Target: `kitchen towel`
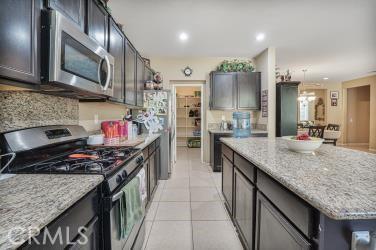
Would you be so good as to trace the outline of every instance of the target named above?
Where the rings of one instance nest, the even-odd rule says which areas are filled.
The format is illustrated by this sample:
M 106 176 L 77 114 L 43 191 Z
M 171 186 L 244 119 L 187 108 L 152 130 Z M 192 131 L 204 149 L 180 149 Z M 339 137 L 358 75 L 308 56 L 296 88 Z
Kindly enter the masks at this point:
M 141 199 L 143 203 L 146 200 L 147 196 L 146 179 L 146 173 L 144 168 L 143 167 L 137 175 L 138 179 L 139 177 L 140 183 L 140 189 Z
M 132 230 L 134 225 L 142 219 L 144 212 L 143 207 L 141 202 L 140 187 L 140 182 L 139 178 L 133 178 L 122 190 L 123 194 L 120 199 L 119 210 L 119 234 L 121 239 L 127 238 Z

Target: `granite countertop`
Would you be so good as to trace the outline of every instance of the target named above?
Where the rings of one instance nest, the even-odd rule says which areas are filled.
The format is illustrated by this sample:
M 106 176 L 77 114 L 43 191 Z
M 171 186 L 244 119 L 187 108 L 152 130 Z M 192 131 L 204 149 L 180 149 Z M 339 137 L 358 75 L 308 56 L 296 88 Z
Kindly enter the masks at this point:
M 0 249 L 14 249 L 18 247 L 30 238 L 28 231 L 20 230 L 15 230 L 12 239 L 19 242 L 18 244 L 11 244 L 9 232 L 15 228 L 32 228 L 34 232 L 42 229 L 98 185 L 103 181 L 103 176 L 99 175 L 65 175 L 61 174 L 57 175 L 43 174 L 18 174 L 10 178 L 0 181 Z
M 232 134 L 233 132 L 233 130 L 228 130 L 212 129 L 208 129 L 209 133 L 227 134 Z M 251 134 L 266 134 L 269 133 L 265 130 L 251 129 Z
M 156 134 L 151 134 L 153 135 L 146 134 L 142 134 L 137 136 L 137 138 L 140 138 L 144 139 L 144 142 L 136 146 L 136 148 L 138 148 L 142 150 L 149 145 L 154 141 L 162 135 L 159 133 Z
M 221 138 L 221 140 L 235 151 L 256 165 L 256 166 L 269 175 L 324 214 L 333 219 L 339 220 L 362 219 L 376 219 L 376 155 L 374 154 L 323 144 L 314 154 L 306 154 L 296 153 L 289 150 L 282 138 L 247 138 L 243 139 L 229 138 Z

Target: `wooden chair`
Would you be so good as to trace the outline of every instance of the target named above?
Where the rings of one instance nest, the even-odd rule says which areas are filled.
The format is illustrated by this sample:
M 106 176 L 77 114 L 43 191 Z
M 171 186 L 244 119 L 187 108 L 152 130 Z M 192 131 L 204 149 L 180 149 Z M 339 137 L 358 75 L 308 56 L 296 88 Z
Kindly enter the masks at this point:
M 315 126 L 310 126 L 309 128 L 308 135 L 311 137 L 323 138 L 325 127 L 326 126 L 321 126 L 317 125 Z
M 326 129 L 329 130 L 339 131 L 340 129 L 340 125 L 336 124 L 328 124 Z
M 340 125 L 336 124 L 328 124 L 326 128 L 327 130 L 336 131 L 340 131 Z M 324 143 L 327 144 L 333 144 L 335 147 L 338 139 L 334 139 L 330 138 L 330 139 L 327 138 L 323 138 L 325 139 Z

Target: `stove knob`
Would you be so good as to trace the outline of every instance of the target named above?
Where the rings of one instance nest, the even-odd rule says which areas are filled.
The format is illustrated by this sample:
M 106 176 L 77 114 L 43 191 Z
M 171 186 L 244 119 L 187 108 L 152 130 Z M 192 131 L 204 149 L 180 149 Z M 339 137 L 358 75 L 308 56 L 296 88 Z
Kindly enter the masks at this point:
M 139 156 L 141 157 L 138 157 L 136 161 L 138 163 L 136 164 L 141 164 L 143 161 L 143 156 Z
M 126 170 L 123 170 L 122 175 L 123 178 L 125 179 L 127 175 Z
M 121 183 L 123 179 L 121 175 L 119 175 L 116 177 L 116 181 L 118 184 Z

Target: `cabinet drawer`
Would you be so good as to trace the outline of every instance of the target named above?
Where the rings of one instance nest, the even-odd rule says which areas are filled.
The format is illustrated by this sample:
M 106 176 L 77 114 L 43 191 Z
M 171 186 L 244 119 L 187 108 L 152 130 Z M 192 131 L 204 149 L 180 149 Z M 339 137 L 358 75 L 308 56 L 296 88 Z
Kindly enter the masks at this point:
M 222 154 L 226 156 L 232 163 L 233 161 L 233 151 L 227 146 L 223 143 L 222 144 Z
M 149 158 L 149 147 L 148 146 L 146 147 L 142 150 L 143 155 L 145 160 Z
M 251 163 L 245 159 L 241 156 L 236 153 L 234 153 L 234 165 L 253 183 L 255 183 L 255 166 Z
M 155 150 L 156 146 L 156 142 L 155 141 L 153 142 L 149 145 L 149 155 L 151 155 Z
M 272 179 L 264 173 L 257 171 L 257 185 L 260 191 L 282 212 L 290 221 L 294 223 L 297 228 L 309 238 L 312 236 L 312 216 L 313 211 L 304 201 L 297 197 L 288 190 Z

